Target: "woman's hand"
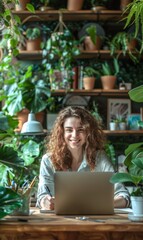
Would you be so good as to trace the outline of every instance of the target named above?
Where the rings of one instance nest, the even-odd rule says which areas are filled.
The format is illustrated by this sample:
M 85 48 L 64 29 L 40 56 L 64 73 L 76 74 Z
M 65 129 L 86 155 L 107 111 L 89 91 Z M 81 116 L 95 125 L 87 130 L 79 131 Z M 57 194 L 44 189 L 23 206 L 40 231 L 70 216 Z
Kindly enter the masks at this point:
M 51 195 L 48 195 L 44 196 L 41 200 L 41 204 L 40 204 L 42 209 L 50 210 L 54 210 L 54 204 L 55 198 L 50 196 Z
M 114 199 L 114 207 L 117 208 L 125 208 L 127 206 L 127 202 L 125 198 L 123 197 L 117 197 L 115 198 Z

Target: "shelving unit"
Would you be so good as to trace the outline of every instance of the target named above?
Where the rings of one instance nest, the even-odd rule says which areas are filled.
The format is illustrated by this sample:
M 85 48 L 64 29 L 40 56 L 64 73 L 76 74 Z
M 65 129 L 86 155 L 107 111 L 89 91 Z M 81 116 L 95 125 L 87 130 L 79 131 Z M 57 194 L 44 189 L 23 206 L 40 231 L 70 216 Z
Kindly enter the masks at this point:
M 109 22 L 118 22 L 119 24 L 123 24 L 123 18 L 126 16 L 123 16 L 122 11 L 118 10 L 103 10 L 96 12 L 97 11 L 88 10 L 72 11 L 62 10 L 63 21 L 73 21 L 71 22 L 80 21 L 91 21 L 108 23 Z M 107 91 L 107 90 L 100 89 L 86 90 L 72 89 L 68 90 L 63 89 L 57 90 L 52 91 L 52 96 L 66 96 L 67 92 L 73 95 L 83 96 L 100 97 L 105 97 L 106 99 L 111 97 L 120 98 L 129 98 L 128 94 L 128 90 L 123 90 L 115 89 Z M 29 22 L 34 21 L 38 21 L 42 22 L 47 21 L 59 21 L 59 16 L 60 10 L 50 10 L 48 11 L 35 11 L 35 13 L 31 13 L 27 11 L 13 11 L 13 13 L 19 16 L 22 22 L 29 21 Z M 77 58 L 80 59 L 95 59 L 93 58 L 100 59 L 111 59 L 110 50 L 88 51 L 83 50 Z M 42 50 L 38 51 L 28 52 L 24 50 L 20 50 L 17 58 L 20 60 L 42 60 Z M 111 136 L 137 136 L 135 135 L 142 136 L 143 134 L 143 130 L 127 130 L 123 131 L 119 130 L 116 131 L 104 130 L 105 134 L 110 137 Z M 120 58 L 127 58 L 119 50 Z

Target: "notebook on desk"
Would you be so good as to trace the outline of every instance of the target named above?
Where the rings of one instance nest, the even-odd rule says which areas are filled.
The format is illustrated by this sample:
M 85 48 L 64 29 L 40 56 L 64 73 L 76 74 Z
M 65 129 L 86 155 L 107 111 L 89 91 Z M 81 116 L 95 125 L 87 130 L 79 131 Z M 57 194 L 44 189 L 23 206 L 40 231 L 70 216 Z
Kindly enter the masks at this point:
M 114 185 L 109 182 L 110 179 L 113 173 L 109 172 L 56 172 L 54 176 L 55 184 L 55 213 L 61 215 L 75 215 L 108 214 L 114 214 Z

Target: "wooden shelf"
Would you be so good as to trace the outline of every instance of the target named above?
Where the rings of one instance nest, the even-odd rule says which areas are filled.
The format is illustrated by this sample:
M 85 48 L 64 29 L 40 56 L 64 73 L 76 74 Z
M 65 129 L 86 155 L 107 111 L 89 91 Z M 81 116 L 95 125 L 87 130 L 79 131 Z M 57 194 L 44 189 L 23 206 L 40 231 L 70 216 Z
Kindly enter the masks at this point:
M 112 131 L 108 130 L 104 130 L 104 133 L 108 136 L 118 136 L 116 135 L 121 136 L 119 135 L 123 136 L 121 135 L 125 136 L 132 135 L 137 136 L 142 135 L 143 137 L 143 130 L 118 130 Z
M 98 11 L 88 10 L 74 11 L 62 10 L 63 14 L 63 20 L 66 21 L 81 21 L 85 20 L 92 21 L 110 21 L 121 20 L 123 16 L 122 15 L 122 11 L 118 10 L 104 10 Z M 28 11 L 12 11 L 12 13 L 19 16 L 22 22 L 29 21 L 51 21 L 58 20 L 60 11 L 58 10 L 50 10 L 46 11 L 35 11 L 35 13 L 32 13 Z
M 105 60 L 103 59 L 111 59 L 111 57 L 110 50 L 101 50 L 91 51 L 87 51 L 83 50 L 80 55 L 75 58 L 80 59 L 84 59 L 84 58 L 89 59 L 96 58 Z M 18 56 L 16 57 L 20 60 L 28 60 L 26 59 L 33 60 L 41 60 L 42 58 L 42 50 L 34 51 L 32 51 L 20 50 Z M 126 55 L 125 57 L 122 53 L 122 51 L 117 51 L 118 55 L 120 55 L 120 59 L 126 59 L 130 56 Z
M 111 96 L 118 97 L 116 96 L 121 97 L 128 97 L 128 90 L 121 90 L 117 89 L 107 90 L 100 89 L 86 90 L 82 89 L 84 90 L 75 89 L 77 90 L 68 90 L 70 91 L 62 89 L 60 90 L 53 90 L 52 93 L 53 96 L 65 96 L 67 94 L 77 95 L 84 96 L 105 96 L 109 97 Z

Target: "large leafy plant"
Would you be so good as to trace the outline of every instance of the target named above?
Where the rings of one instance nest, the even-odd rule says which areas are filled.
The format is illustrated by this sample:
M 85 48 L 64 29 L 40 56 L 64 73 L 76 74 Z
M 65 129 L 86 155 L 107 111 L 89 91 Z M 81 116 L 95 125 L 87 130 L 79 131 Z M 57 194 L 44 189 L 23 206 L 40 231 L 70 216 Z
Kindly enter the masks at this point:
M 115 183 L 116 182 L 126 182 L 131 183 L 136 187 L 135 191 L 132 192 L 132 195 L 137 196 L 135 195 L 142 196 L 143 196 L 143 142 L 139 142 L 139 143 L 130 144 L 128 147 L 125 151 L 125 155 L 126 157 L 124 163 L 127 168 L 127 172 L 125 173 L 117 173 L 111 178 L 111 182 Z M 129 91 L 129 95 L 131 99 L 132 100 L 136 102 L 143 102 L 143 93 L 142 95 L 143 89 L 143 85 L 140 86 L 135 88 Z M 140 124 L 143 128 L 143 122 L 142 122 Z
M 45 75 L 41 72 L 39 76 L 37 72 L 35 74 L 33 65 L 25 66 L 25 67 L 19 64 L 16 64 L 12 65 L 11 58 L 12 57 L 8 56 L 3 59 L 3 60 L 0 66 L 1 74 L 0 76 L 0 80 L 3 85 L 3 90 L 1 90 L 1 92 L 0 101 L 5 100 L 3 109 L 11 115 L 14 115 L 23 109 L 26 108 L 30 111 L 34 113 L 36 113 L 42 111 L 46 108 L 47 103 L 47 99 L 51 96 L 51 92 Z
M 30 182 L 36 174 L 37 177 L 38 173 L 39 173 L 40 159 L 43 153 L 43 141 L 40 142 L 40 143 L 33 138 L 23 138 L 18 134 L 16 134 L 14 130 L 17 124 L 17 121 L 16 121 L 11 118 L 9 119 L 12 121 L 8 121 L 9 126 L 8 126 L 7 130 L 0 130 L 0 142 L 1 140 L 0 149 L 0 185 L 6 187 L 11 187 L 11 183 L 14 182 L 16 183 L 15 187 L 15 191 L 18 192 L 22 185 L 26 180 Z M 14 121 L 15 123 L 12 122 Z
M 143 196 L 143 142 L 139 143 L 130 144 L 128 147 L 125 151 L 125 155 L 126 157 L 124 161 L 124 165 L 127 167 L 127 172 L 123 173 L 124 172 L 114 173 L 116 174 L 112 176 L 111 181 L 112 183 L 121 182 L 125 183 L 126 182 L 130 183 L 135 187 L 136 187 L 131 194 L 131 195 L 138 196 Z

